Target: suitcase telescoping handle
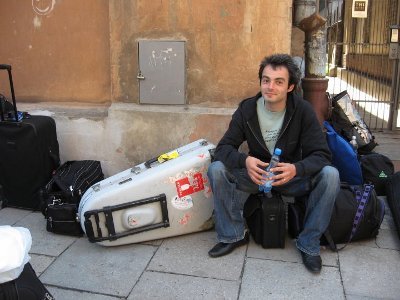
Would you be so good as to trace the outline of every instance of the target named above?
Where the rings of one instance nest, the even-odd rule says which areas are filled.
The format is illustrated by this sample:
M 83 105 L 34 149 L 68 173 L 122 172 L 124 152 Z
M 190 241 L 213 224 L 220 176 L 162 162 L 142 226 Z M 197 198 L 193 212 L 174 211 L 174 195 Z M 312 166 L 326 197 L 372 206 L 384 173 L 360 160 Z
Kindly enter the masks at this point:
M 147 168 L 151 168 L 151 164 L 152 164 L 158 161 L 158 157 L 155 157 L 145 162 L 144 164 L 146 167 Z
M 114 241 L 120 238 L 146 231 L 152 230 L 164 227 L 165 228 L 170 226 L 170 225 L 166 195 L 164 193 L 159 195 L 151 197 L 112 206 L 107 206 L 100 209 L 91 210 L 84 213 L 84 225 L 86 234 L 90 242 Z M 121 232 L 115 228 L 114 217 L 113 212 L 126 210 L 126 209 L 157 202 L 159 203 L 162 216 L 162 220 L 159 222 L 136 228 L 134 228 Z M 107 229 L 107 233 L 101 231 L 100 222 Z M 99 218 L 100 214 L 103 218 Z M 97 233 L 95 237 L 95 229 Z
M 7 70 L 8 72 L 10 86 L 12 98 L 13 104 L 15 121 L 17 122 L 18 120 L 18 114 L 16 104 L 14 89 L 13 84 L 11 69 L 11 65 L 4 64 L 0 64 L 0 70 Z M 1 112 L 1 121 L 4 121 L 3 116 L 3 112 Z
M 0 69 L 4 69 L 11 70 L 11 65 L 4 64 L 0 64 Z

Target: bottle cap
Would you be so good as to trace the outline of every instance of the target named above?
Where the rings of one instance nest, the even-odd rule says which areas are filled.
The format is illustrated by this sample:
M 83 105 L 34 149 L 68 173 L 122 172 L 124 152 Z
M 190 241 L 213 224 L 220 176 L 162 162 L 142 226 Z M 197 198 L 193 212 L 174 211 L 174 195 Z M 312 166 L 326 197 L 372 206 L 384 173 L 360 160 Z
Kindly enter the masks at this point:
M 282 151 L 280 148 L 275 148 L 274 153 L 274 154 L 279 155 L 281 155 Z

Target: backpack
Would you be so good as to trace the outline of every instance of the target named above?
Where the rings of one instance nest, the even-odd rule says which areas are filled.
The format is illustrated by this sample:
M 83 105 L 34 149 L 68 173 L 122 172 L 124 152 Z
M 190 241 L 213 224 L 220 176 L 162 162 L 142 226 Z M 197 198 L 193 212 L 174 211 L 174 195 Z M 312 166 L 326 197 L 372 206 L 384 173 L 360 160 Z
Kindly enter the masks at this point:
M 332 126 L 325 120 L 323 124 L 326 130 L 326 137 L 328 145 L 332 154 L 332 162 L 334 166 L 338 169 L 340 178 L 341 181 L 353 185 L 359 185 L 363 183 L 363 180 L 361 168 L 357 155 L 354 151 L 350 144 L 339 135 L 336 132 Z
M 50 232 L 75 236 L 79 236 L 83 234 L 80 224 L 76 217 L 78 207 L 82 196 L 92 185 L 104 179 L 100 161 L 92 160 L 83 160 L 81 161 L 68 161 L 61 165 L 56 171 L 49 182 L 41 192 L 41 210 L 47 221 L 46 229 Z
M 346 244 L 353 241 L 361 240 L 376 237 L 385 214 L 385 204 L 383 200 L 378 198 L 374 190 L 373 185 L 349 185 L 342 182 L 340 191 L 336 199 L 332 213 L 330 222 L 326 232 L 322 237 L 320 241 L 322 245 L 330 245 L 332 249 L 336 249 L 336 245 L 331 245 L 332 241 L 335 244 Z M 288 203 L 288 232 L 293 238 L 297 238 L 304 226 L 304 217 L 306 208 L 305 199 L 296 199 L 296 203 Z
M 370 183 L 374 185 L 377 195 L 386 195 L 385 184 L 389 177 L 394 174 L 394 166 L 392 162 L 389 158 L 384 155 L 377 153 L 372 153 L 361 155 L 360 160 L 363 178 L 365 183 Z
M 348 141 L 351 141 L 353 135 L 356 137 L 358 148 L 358 152 L 361 154 L 369 153 L 378 145 L 375 141 L 375 138 L 368 127 L 359 114 L 346 90 L 345 90 L 332 98 L 332 112 L 330 121 L 337 133 L 342 136 Z

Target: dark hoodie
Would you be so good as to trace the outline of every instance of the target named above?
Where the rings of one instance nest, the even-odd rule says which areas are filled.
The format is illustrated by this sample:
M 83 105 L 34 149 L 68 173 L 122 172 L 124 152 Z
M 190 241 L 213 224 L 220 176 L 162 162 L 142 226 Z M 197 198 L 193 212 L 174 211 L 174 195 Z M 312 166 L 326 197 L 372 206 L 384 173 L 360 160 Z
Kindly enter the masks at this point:
M 325 136 L 318 121 L 314 111 L 310 103 L 295 95 L 289 92 L 287 100 L 285 117 L 276 143 L 276 147 L 282 149 L 281 161 L 294 164 L 296 168 L 296 176 L 308 176 L 313 175 L 320 171 L 324 166 L 331 165 L 331 154 L 326 141 Z M 256 96 L 243 100 L 239 105 L 238 109 L 234 113 L 228 129 L 216 147 L 215 155 L 215 159 L 224 163 L 226 167 L 231 169 L 236 168 L 246 168 L 245 161 L 248 155 L 255 157 L 265 162 L 270 162 L 271 155 L 263 139 L 258 120 L 257 111 L 257 101 L 261 96 L 260 92 Z M 239 152 L 238 149 L 245 140 L 248 144 L 249 154 Z

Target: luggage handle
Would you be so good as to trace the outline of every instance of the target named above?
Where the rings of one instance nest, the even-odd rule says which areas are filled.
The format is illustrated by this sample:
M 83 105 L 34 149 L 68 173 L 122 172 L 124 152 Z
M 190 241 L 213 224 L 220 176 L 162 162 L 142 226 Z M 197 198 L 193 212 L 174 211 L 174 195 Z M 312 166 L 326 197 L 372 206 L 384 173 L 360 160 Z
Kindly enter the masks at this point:
M 169 154 L 173 154 L 172 155 L 171 157 L 166 157 L 162 158 L 165 159 L 161 162 L 159 163 L 163 163 L 167 161 L 178 157 L 189 151 L 191 150 L 189 150 L 178 152 L 177 150 L 167 153 L 160 155 L 162 156 L 155 157 L 145 162 L 144 164 L 146 168 L 151 168 L 151 164 L 155 163 L 155 162 L 159 161 L 159 158 L 165 155 L 168 156 Z M 206 146 L 208 145 L 208 141 L 202 139 L 197 147 L 201 147 Z M 214 154 L 209 150 L 210 154 L 210 156 Z M 175 152 L 177 153 L 174 153 Z
M 166 161 L 174 159 L 180 156 L 179 152 L 176 150 L 175 150 L 168 153 L 161 154 L 160 156 L 153 158 L 145 162 L 146 169 L 147 168 L 151 168 L 151 164 L 156 163 L 154 162 L 159 162 L 160 164 L 166 162 Z
M 149 160 L 144 163 L 145 167 L 149 169 L 150 167 L 151 169 L 151 164 L 152 164 L 158 161 L 158 157 L 155 157 Z
M 16 105 L 15 94 L 13 84 L 13 82 L 11 70 L 11 65 L 4 64 L 0 64 L 0 70 L 7 70 L 8 74 L 11 92 L 12 98 L 13 103 L 14 113 L 15 122 L 18 122 L 18 114 Z M 2 108 L 1 111 L 1 121 L 4 121 L 4 118 Z
M 11 65 L 4 64 L 0 64 L 0 69 L 4 69 L 11 70 Z
M 120 238 L 135 234 L 146 231 L 152 230 L 163 227 L 170 227 L 167 204 L 165 193 L 160 195 L 113 206 L 107 206 L 102 209 L 87 211 L 83 214 L 85 219 L 84 223 L 86 234 L 90 242 L 114 241 Z M 157 223 L 132 229 L 121 233 L 116 233 L 114 223 L 112 212 L 121 210 L 132 207 L 148 204 L 154 202 L 159 202 L 161 207 L 162 217 L 162 222 Z M 108 231 L 108 236 L 103 236 L 100 226 L 99 217 L 99 213 L 103 213 L 105 217 L 105 225 Z M 97 237 L 94 236 L 94 227 L 90 218 L 94 215 L 97 231 Z

